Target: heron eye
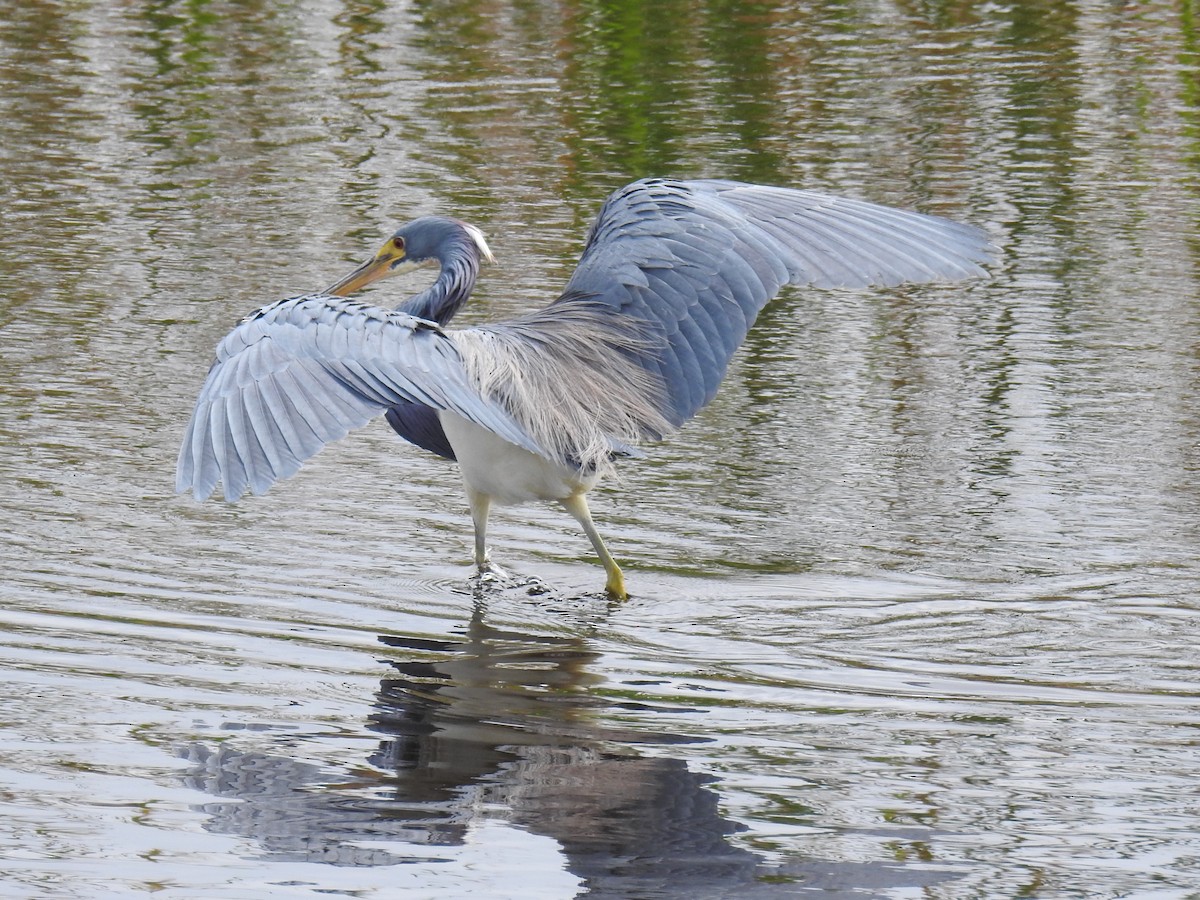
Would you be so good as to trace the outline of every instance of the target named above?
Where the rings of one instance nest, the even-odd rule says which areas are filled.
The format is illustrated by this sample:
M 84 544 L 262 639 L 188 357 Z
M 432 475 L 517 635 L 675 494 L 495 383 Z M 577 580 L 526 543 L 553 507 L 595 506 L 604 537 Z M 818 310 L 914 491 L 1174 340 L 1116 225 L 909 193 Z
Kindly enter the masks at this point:
M 394 248 L 398 251 L 403 252 L 405 248 L 405 240 L 401 237 L 393 237 L 392 242 Z

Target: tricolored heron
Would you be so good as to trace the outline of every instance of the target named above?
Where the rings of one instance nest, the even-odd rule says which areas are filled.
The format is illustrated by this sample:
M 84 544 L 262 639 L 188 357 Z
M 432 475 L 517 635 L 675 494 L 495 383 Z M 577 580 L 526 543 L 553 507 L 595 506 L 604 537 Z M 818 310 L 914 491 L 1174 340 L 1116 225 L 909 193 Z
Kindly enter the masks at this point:
M 733 355 L 764 305 L 787 283 L 833 289 L 977 277 L 994 252 L 982 231 L 950 220 L 814 192 L 732 182 L 648 179 L 611 194 L 591 228 L 581 260 L 561 295 L 547 306 L 506 321 L 453 331 L 446 327 L 470 296 L 482 261 L 493 258 L 480 230 L 447 217 L 421 217 L 396 230 L 374 257 L 322 293 L 286 299 L 254 311 L 220 342 L 185 435 L 178 461 L 177 489 L 206 499 L 221 481 L 228 501 L 291 476 L 318 450 L 382 413 L 402 438 L 459 463 L 475 528 L 475 561 L 481 572 L 489 568 L 486 529 L 490 506 L 556 500 L 580 523 L 605 568 L 609 595 L 625 598 L 624 578 L 592 522 L 585 496 L 619 457 L 638 456 L 637 444 L 666 436 L 712 400 Z M 377 280 L 426 264 L 441 267 L 435 283 L 393 310 L 344 298 Z

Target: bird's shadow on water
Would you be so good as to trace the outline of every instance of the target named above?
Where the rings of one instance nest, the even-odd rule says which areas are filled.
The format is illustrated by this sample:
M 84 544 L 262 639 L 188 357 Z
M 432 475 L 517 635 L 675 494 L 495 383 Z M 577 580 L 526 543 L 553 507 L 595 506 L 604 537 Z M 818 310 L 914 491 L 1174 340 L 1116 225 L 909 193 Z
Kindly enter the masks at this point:
M 895 888 L 927 886 L 954 876 L 890 863 L 854 863 L 809 858 L 774 867 L 730 838 L 744 827 L 721 815 L 712 777 L 695 773 L 671 749 L 705 739 L 620 725 L 620 710 L 631 705 L 591 670 L 599 654 L 585 637 L 494 627 L 486 619 L 495 586 L 477 582 L 473 615 L 458 633 L 443 640 L 396 634 L 380 635 L 389 671 L 380 683 L 365 729 L 378 738 L 359 764 L 337 772 L 287 754 L 297 735 L 290 732 L 278 748 L 238 747 L 238 741 L 191 744 L 180 751 L 192 764 L 184 777 L 186 785 L 221 798 L 202 806 L 208 830 L 253 837 L 263 858 L 351 866 L 430 865 L 449 858 L 448 848 L 464 845 L 470 828 L 496 818 L 557 841 L 566 867 L 594 897 L 781 897 L 814 890 L 871 897 Z M 635 702 L 641 722 L 654 708 Z

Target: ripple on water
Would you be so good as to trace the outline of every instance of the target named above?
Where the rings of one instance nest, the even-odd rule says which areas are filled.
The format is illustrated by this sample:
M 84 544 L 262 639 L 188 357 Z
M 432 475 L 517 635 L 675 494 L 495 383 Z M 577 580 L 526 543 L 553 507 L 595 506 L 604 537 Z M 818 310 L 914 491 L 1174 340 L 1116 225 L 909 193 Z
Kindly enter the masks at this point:
M 659 24 L 595 4 L 392 5 L 302 0 L 282 16 L 272 5 L 136 4 L 14 4 L 0 31 L 7 227 L 0 231 L 0 553 L 5 559 L 0 616 L 0 845 L 7 896 L 307 897 L 319 892 L 375 896 L 569 896 L 586 881 L 596 896 L 789 896 L 788 891 L 904 897 L 1190 896 L 1196 887 L 1197 603 L 1195 159 L 1189 9 L 1168 4 L 979 4 L 947 14 L 911 4 L 774 4 L 730 17 L 724 4 L 674 4 Z M 877 292 L 792 292 L 762 314 L 713 405 L 594 505 L 636 596 L 610 605 L 585 540 L 553 509 L 497 513 L 494 554 L 518 579 L 479 590 L 470 582 L 470 523 L 453 468 L 405 451 L 382 424 L 326 450 L 298 477 L 238 506 L 173 498 L 171 477 L 181 426 L 215 342 L 239 316 L 265 301 L 328 283 L 399 218 L 434 211 L 483 225 L 504 264 L 486 270 L 470 321 L 511 315 L 565 282 L 600 198 L 631 175 L 658 169 L 824 187 L 983 222 L 1005 250 L 989 281 Z
M 589 592 L 598 574 L 590 565 L 538 564 L 540 578 L 472 587 L 463 568 L 434 569 L 442 581 L 390 579 L 373 570 L 330 582 L 330 568 L 265 569 L 242 585 L 219 566 L 202 592 L 190 577 L 162 575 L 152 561 L 120 557 L 23 574 L 19 604 L 0 610 L 11 720 L 46 722 L 41 739 L 0 730 L 0 743 L 21 781 L 14 803 L 27 819 L 39 793 L 65 811 L 98 785 L 133 804 L 84 810 L 83 820 L 116 843 L 136 816 L 170 830 L 184 821 L 244 840 L 258 822 L 268 835 L 255 850 L 280 864 L 334 860 L 458 867 L 481 822 L 467 809 L 523 810 L 543 833 L 564 834 L 541 817 L 545 796 L 528 786 L 546 779 L 582 803 L 595 801 L 559 782 L 599 785 L 595 771 L 678 786 L 683 772 L 720 779 L 722 845 L 753 849 L 754 866 L 783 864 L 799 841 L 815 859 L 926 858 L 974 865 L 961 878 L 991 870 L 995 884 L 1012 884 L 1077 842 L 1067 818 L 1092 835 L 1068 865 L 1099 856 L 1120 871 L 1150 857 L 1187 821 L 1190 774 L 1178 762 L 1195 758 L 1193 660 L 1177 659 L 1172 682 L 1158 666 L 1146 679 L 1145 658 L 1193 623 L 1189 614 L 1137 617 L 1133 586 L 1119 578 L 1068 578 L 992 583 L 911 576 L 782 576 L 724 582 L 639 572 L 644 593 L 621 605 Z M 443 780 L 440 795 L 426 798 L 424 769 L 453 749 L 475 762 Z M 298 850 L 314 828 L 326 835 L 325 849 Z M 74 721 L 50 713 L 69 696 Z M 717 797 L 697 780 L 697 798 Z M 315 799 L 296 808 L 296 790 Z M 736 821 L 751 828 L 733 839 Z

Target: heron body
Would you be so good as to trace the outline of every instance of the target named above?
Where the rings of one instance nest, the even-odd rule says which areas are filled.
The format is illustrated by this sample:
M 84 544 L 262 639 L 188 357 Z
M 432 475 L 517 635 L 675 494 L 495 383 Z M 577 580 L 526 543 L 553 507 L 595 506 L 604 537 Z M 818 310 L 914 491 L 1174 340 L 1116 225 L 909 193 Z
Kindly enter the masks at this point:
M 550 460 L 508 442 L 486 429 L 454 413 L 441 412 L 439 419 L 458 462 L 465 485 L 472 491 L 487 496 L 494 503 L 501 506 L 516 505 L 531 501 L 560 501 L 576 493 L 589 491 L 601 478 L 598 471 L 582 471 L 576 467 Z
M 626 596 L 622 572 L 605 547 L 588 510 L 586 495 L 620 457 L 639 456 L 638 444 L 663 438 L 712 400 L 734 353 L 765 303 L 785 284 L 851 288 L 978 277 L 994 251 L 980 230 L 944 219 L 809 191 L 718 181 L 649 179 L 634 183 L 610 195 L 591 229 L 579 265 L 561 295 L 548 305 L 506 321 L 457 330 L 446 327 L 469 297 L 489 250 L 480 230 L 452 218 L 424 217 L 399 228 L 374 257 L 320 294 L 289 298 L 249 314 L 220 344 L 187 429 L 178 461 L 177 488 L 204 500 L 221 483 L 230 501 L 292 475 L 323 446 L 383 413 L 393 429 L 414 444 L 459 463 L 475 527 L 475 560 L 481 571 L 489 566 L 485 531 L 491 506 L 556 500 L 580 523 L 606 570 L 609 594 Z M 440 267 L 432 286 L 391 310 L 346 297 L 372 282 L 427 263 Z

